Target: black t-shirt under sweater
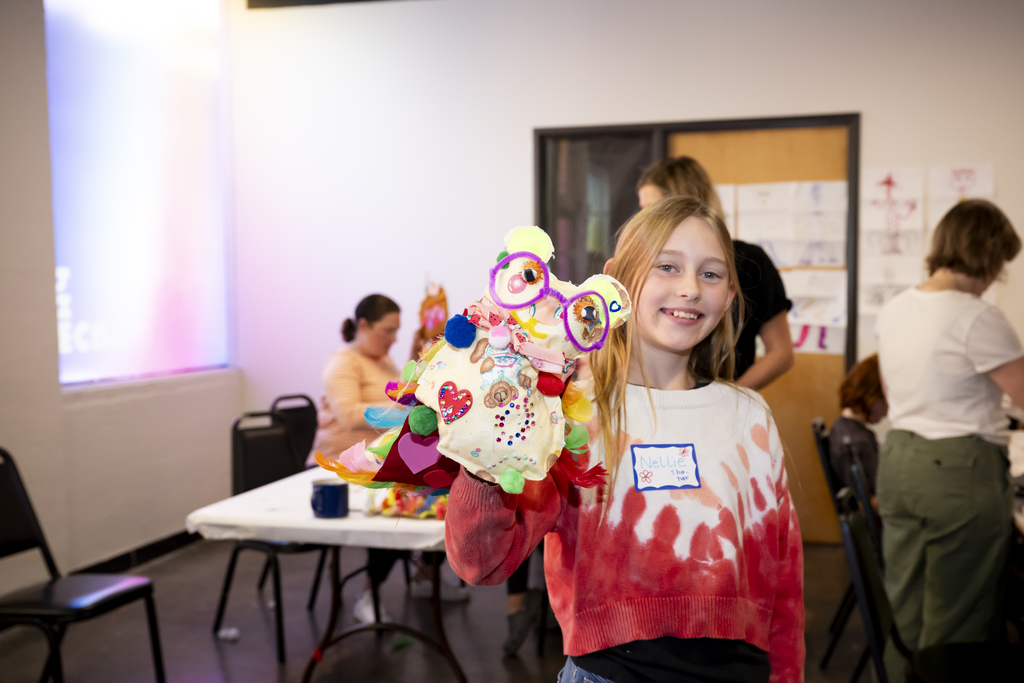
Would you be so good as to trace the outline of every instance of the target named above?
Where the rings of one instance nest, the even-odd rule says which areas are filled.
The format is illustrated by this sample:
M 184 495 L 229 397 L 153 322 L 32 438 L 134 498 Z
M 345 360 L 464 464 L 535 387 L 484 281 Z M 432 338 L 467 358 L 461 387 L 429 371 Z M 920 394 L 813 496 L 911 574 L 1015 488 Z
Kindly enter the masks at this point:
M 616 683 L 660 683 L 668 681 L 675 683 L 765 683 L 769 681 L 771 669 L 767 653 L 743 641 L 705 638 L 689 639 L 663 637 L 652 640 L 635 641 L 580 656 L 572 656 L 572 660 L 581 668 Z
M 778 314 L 791 308 L 792 302 L 787 299 L 782 279 L 766 253 L 761 247 L 734 239 L 735 262 L 740 287 L 744 296 L 745 309 L 745 323 L 735 346 L 736 358 L 735 378 L 739 378 L 753 363 L 755 358 L 755 339 L 763 324 Z

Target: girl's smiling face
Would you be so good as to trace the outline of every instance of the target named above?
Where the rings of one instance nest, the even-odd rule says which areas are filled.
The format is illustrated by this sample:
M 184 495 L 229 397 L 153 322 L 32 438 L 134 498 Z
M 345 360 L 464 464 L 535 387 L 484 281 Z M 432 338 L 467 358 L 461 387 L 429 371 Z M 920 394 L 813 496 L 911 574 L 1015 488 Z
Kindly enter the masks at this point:
M 691 349 L 711 333 L 732 304 L 736 289 L 729 279 L 726 256 L 715 230 L 703 220 L 692 216 L 683 220 L 675 229 L 654 261 L 644 283 L 635 312 L 639 338 L 645 356 L 662 356 L 666 353 L 687 358 Z

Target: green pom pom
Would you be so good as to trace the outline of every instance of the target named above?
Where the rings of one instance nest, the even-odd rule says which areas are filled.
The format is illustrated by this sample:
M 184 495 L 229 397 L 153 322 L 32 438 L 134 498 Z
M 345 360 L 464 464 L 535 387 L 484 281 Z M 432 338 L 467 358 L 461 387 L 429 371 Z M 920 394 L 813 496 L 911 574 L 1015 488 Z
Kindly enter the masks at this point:
M 499 481 L 499 485 L 505 492 L 513 494 L 521 494 L 524 488 L 525 479 L 520 472 L 512 469 L 507 469 L 500 474 Z
M 510 254 L 508 251 L 503 250 L 499 254 L 495 262 L 499 262 Z M 501 268 L 504 269 L 508 268 L 509 264 L 506 264 Z
M 572 450 L 578 449 L 587 444 L 589 435 L 585 427 L 581 426 L 573 426 L 569 434 L 565 439 L 565 448 Z
M 437 413 L 429 407 L 421 404 L 414 407 L 410 413 L 408 420 L 409 428 L 412 433 L 422 436 L 430 435 L 437 430 Z
M 415 375 L 416 367 L 416 361 L 410 360 L 403 368 L 401 375 L 404 382 L 410 382 L 414 379 Z

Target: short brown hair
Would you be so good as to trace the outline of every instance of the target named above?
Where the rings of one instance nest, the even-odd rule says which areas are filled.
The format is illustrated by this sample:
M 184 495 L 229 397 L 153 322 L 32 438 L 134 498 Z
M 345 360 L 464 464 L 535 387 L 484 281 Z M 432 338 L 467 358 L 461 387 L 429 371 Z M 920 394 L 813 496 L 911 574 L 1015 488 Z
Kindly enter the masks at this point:
M 870 415 L 872 405 L 878 400 L 884 398 L 880 380 L 878 354 L 866 358 L 854 366 L 849 372 L 843 381 L 839 391 L 841 408 L 848 408 L 866 418 Z
M 680 195 L 691 197 L 711 206 L 719 215 L 723 213 L 720 200 L 708 173 L 695 159 L 685 156 L 675 158 L 665 159 L 648 166 L 641 175 L 636 187 L 637 191 L 642 187 L 649 184 L 658 187 L 665 196 Z
M 1009 220 L 999 208 L 990 202 L 979 199 L 971 199 L 960 202 L 948 211 L 938 224 L 933 235 L 931 251 L 925 262 L 931 275 L 942 267 L 971 277 L 993 279 L 999 275 L 1005 263 L 1015 258 L 1021 248 L 1021 242 Z

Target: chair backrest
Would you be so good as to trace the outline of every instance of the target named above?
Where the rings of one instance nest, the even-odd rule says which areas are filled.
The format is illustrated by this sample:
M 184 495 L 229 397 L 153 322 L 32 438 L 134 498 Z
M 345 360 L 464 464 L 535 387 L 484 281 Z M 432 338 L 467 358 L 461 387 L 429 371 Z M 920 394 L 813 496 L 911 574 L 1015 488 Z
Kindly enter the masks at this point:
M 884 650 L 888 636 L 892 636 L 894 645 L 908 660 L 912 656 L 903 643 L 895 627 L 891 607 L 885 592 L 881 569 L 878 563 L 867 529 L 867 522 L 852 491 L 845 489 L 838 498 L 838 506 L 841 511 L 839 521 L 845 552 L 858 605 L 863 621 L 869 647 L 878 678 L 881 683 L 888 683 L 884 660 Z
M 865 518 L 865 525 L 869 540 L 870 540 L 880 567 L 884 568 L 884 559 L 878 523 L 872 504 L 863 464 L 854 450 L 847 443 L 845 447 L 850 463 L 851 482 L 854 494 Z
M 232 425 L 232 489 L 234 495 L 256 488 L 299 472 L 301 468 L 297 465 L 293 452 L 292 439 L 287 419 L 275 412 L 253 412 L 244 414 Z
M 19 473 L 13 459 L 7 451 L 0 447 L 0 558 L 35 548 L 39 548 L 52 578 L 56 580 L 60 576 Z
M 300 468 L 304 467 L 306 458 L 312 449 L 318 425 L 318 412 L 314 401 L 308 396 L 300 394 L 282 396 L 275 399 L 272 404 L 270 410 L 284 415 L 290 426 L 295 459 Z
M 812 420 L 812 428 L 818 453 L 829 489 L 834 502 L 837 494 L 843 486 L 842 482 L 838 477 L 831 464 L 830 440 L 829 433 L 825 426 L 823 419 L 819 417 Z

